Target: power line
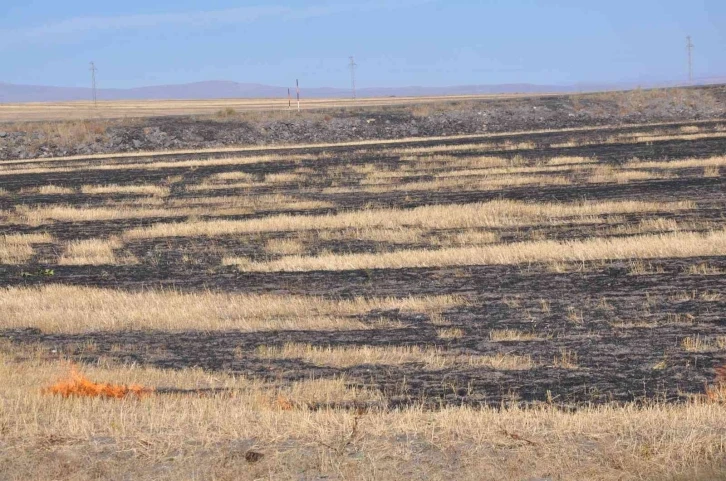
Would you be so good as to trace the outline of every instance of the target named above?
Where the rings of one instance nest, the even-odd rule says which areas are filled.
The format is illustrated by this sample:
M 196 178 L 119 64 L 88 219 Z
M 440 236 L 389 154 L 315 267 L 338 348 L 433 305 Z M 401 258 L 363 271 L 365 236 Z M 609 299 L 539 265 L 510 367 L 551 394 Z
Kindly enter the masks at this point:
M 90 64 L 91 77 L 92 85 L 92 100 L 93 98 L 94 107 L 97 107 L 97 100 L 96 77 L 96 73 L 97 69 L 95 66 L 95 62 L 91 61 Z
M 693 72 L 692 53 L 694 46 L 691 40 L 691 36 L 686 36 L 687 42 L 686 48 L 688 55 L 688 80 L 691 84 L 693 80 Z
M 351 84 L 352 98 L 356 100 L 356 80 L 355 73 L 357 66 L 357 64 L 356 64 L 353 56 L 349 56 L 349 67 L 351 74 Z

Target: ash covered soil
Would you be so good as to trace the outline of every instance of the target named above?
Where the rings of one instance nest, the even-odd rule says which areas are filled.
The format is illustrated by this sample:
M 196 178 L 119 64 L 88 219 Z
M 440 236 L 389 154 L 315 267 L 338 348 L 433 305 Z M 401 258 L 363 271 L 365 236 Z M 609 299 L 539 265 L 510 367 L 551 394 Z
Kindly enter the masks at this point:
M 0 124 L 0 160 L 145 151 L 208 149 L 236 146 L 261 146 L 370 140 L 574 128 L 594 126 L 686 121 L 723 118 L 726 114 L 726 86 L 703 87 L 586 94 L 437 102 L 411 106 L 330 109 L 297 113 L 283 112 L 259 112 L 221 113 L 217 116 L 171 117 L 63 122 L 33 122 Z

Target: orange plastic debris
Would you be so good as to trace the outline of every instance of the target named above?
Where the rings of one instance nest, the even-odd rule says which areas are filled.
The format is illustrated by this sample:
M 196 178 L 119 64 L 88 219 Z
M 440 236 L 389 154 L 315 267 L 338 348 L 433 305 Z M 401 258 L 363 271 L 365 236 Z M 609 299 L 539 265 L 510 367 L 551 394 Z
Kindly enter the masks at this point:
M 726 364 L 724 365 L 718 366 L 714 369 L 716 376 L 716 382 L 719 384 L 726 384 Z
M 285 411 L 292 410 L 294 409 L 294 405 L 292 401 L 288 399 L 281 395 L 278 395 L 276 402 L 276 405 L 278 409 Z
M 715 385 L 705 385 L 705 396 L 708 401 L 716 403 L 722 403 L 726 402 L 726 365 L 722 365 L 715 368 Z
M 69 379 L 60 381 L 44 390 L 48 394 L 60 395 L 64 397 L 76 396 L 83 397 L 95 397 L 120 398 L 130 395 L 134 395 L 140 397 L 151 393 L 153 389 L 134 384 L 127 386 L 92 382 L 74 369 L 72 369 Z

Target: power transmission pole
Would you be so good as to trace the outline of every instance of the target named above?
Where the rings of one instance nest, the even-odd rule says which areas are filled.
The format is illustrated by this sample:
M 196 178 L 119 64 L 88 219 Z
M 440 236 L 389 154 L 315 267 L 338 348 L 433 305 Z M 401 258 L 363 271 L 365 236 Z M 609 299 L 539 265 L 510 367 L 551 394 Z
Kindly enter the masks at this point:
M 356 81 L 355 72 L 357 67 L 357 63 L 356 65 L 353 55 L 348 59 L 350 60 L 349 67 L 351 74 L 351 82 L 352 98 L 356 100 Z
M 694 46 L 691 40 L 691 36 L 687 36 L 687 45 L 686 45 L 688 56 L 688 79 L 689 83 L 693 83 L 693 70 L 692 57 L 692 53 Z
M 97 101 L 96 78 L 96 73 L 97 69 L 95 66 L 95 62 L 91 61 L 93 62 L 90 62 L 90 66 L 92 85 L 92 95 L 94 106 L 95 107 L 97 107 Z

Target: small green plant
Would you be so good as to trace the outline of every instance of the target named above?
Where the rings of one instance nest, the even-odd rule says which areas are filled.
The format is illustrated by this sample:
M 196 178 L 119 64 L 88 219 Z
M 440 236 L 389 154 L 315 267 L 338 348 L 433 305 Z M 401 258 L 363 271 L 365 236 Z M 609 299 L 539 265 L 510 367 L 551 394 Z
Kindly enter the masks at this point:
M 54 269 L 47 269 L 49 268 L 41 269 L 43 268 L 30 272 L 26 271 L 22 271 L 20 274 L 21 277 L 51 277 L 55 275 Z

